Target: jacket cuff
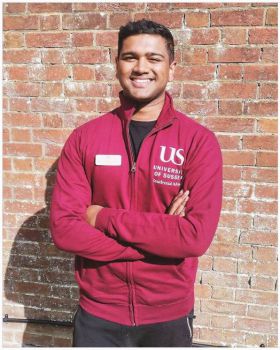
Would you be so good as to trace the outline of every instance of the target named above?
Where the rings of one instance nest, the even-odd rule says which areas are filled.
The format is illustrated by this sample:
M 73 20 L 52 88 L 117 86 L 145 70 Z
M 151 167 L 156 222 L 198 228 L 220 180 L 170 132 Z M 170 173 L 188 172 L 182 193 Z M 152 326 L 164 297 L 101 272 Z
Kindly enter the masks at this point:
M 108 208 L 102 208 L 98 213 L 96 218 L 95 227 L 99 230 L 105 233 L 109 233 L 111 236 L 113 232 L 110 232 L 109 227 L 110 222 L 114 215 L 116 215 L 119 211 L 118 209 Z

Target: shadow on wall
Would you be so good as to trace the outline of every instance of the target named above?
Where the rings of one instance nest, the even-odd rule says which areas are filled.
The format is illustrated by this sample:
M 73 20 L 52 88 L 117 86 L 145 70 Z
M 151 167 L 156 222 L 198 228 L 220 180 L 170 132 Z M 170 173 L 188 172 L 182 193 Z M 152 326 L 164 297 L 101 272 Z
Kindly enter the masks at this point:
M 24 317 L 32 319 L 43 319 L 65 321 L 72 321 L 78 302 L 78 292 L 74 276 L 74 261 L 73 256 L 57 249 L 52 242 L 49 230 L 49 213 L 51 197 L 55 176 L 58 161 L 56 161 L 46 173 L 47 185 L 45 191 L 45 200 L 46 206 L 26 220 L 22 225 L 18 231 L 10 253 L 10 257 L 5 275 L 4 290 L 6 298 L 12 302 L 24 305 Z M 22 347 L 34 346 L 45 347 L 67 347 L 71 346 L 72 340 L 72 328 L 59 326 L 34 324 L 28 323 L 25 329 L 22 340 Z M 3 308 L 4 313 L 8 313 L 11 318 L 22 318 L 5 311 L 5 304 Z M 16 329 L 16 323 L 13 324 Z

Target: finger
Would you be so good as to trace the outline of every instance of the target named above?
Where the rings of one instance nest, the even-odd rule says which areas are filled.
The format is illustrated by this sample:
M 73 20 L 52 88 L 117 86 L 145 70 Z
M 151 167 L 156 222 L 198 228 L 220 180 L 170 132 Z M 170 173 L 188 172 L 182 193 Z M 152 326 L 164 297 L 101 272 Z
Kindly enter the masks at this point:
M 182 197 L 184 193 L 183 190 L 180 190 L 178 194 L 172 199 L 171 204 L 172 205 L 178 198 Z

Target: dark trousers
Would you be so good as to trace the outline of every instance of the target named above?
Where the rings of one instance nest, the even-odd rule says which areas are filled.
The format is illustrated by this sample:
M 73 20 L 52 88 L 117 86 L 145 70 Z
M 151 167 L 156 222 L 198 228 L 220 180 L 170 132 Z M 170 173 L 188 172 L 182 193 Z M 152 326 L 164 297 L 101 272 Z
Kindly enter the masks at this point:
M 193 319 L 193 312 L 186 316 L 176 320 L 165 322 L 136 326 L 127 326 L 105 320 L 94 316 L 88 313 L 79 307 L 74 320 L 73 347 L 192 347 Z

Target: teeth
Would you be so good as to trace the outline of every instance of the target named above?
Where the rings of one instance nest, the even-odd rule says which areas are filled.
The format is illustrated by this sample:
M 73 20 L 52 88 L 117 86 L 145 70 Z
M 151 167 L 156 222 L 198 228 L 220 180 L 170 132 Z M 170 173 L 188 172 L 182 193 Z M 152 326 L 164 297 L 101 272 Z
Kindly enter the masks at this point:
M 134 81 L 141 83 L 146 83 L 150 81 L 149 79 L 134 79 Z

